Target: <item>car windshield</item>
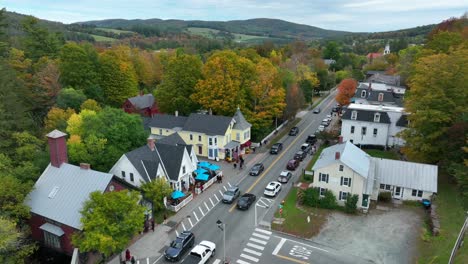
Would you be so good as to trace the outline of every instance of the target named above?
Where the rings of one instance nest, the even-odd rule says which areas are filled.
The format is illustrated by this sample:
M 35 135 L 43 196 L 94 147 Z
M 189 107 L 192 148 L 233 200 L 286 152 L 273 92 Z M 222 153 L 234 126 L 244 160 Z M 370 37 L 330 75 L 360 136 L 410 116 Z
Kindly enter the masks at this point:
M 172 241 L 171 245 L 170 246 L 170 247 L 179 249 L 182 248 L 182 242 L 180 241 Z
M 262 165 L 257 164 L 253 166 L 255 167 L 251 168 L 254 170 L 259 170 L 261 166 Z
M 267 186 L 266 189 L 268 191 L 274 191 L 274 187 L 272 186 Z
M 233 196 L 234 194 L 234 192 L 232 191 L 227 191 L 226 190 L 225 195 L 229 196 Z

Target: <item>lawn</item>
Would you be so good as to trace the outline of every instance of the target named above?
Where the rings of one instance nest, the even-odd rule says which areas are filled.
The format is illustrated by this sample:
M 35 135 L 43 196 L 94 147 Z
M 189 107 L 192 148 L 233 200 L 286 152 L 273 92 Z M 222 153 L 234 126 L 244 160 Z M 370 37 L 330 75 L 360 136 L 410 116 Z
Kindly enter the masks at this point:
M 132 31 L 122 30 L 115 29 L 111 28 L 103 28 L 99 27 L 95 29 L 104 31 L 108 32 L 111 32 L 119 34 L 124 33 L 129 33 L 136 34 L 136 33 Z
M 420 239 L 420 252 L 419 263 L 448 263 L 449 258 L 457 237 L 464 222 L 466 214 L 462 205 L 462 201 L 456 188 L 457 187 L 441 180 L 440 179 L 438 189 L 439 187 L 438 195 L 435 202 L 437 206 L 437 211 L 440 218 L 441 230 L 439 236 L 435 237 L 424 235 L 426 233 L 425 229 Z M 468 263 L 468 243 L 465 241 L 464 245 L 459 250 L 454 263 Z
M 194 27 L 190 27 L 186 29 L 193 34 L 198 35 L 209 38 L 217 38 L 216 34 L 217 35 L 220 31 L 215 29 L 205 28 Z M 256 42 L 265 39 L 269 38 L 267 37 L 252 35 L 241 34 L 235 33 L 231 33 L 234 37 L 234 41 L 239 42 Z
M 306 167 L 307 172 L 308 171 L 311 171 L 313 166 L 318 158 L 325 147 L 324 145 L 321 145 L 318 149 L 309 163 Z M 306 175 L 302 175 L 300 181 L 303 182 L 312 182 L 312 175 L 308 176 L 311 178 L 305 179 L 304 176 Z
M 112 42 L 116 41 L 116 39 L 102 36 L 96 35 L 91 34 L 91 35 L 95 40 L 97 42 Z
M 285 202 L 283 208 L 283 212 L 281 216 L 278 210 L 275 214 L 275 218 L 283 218 L 285 219 L 282 225 L 278 224 L 272 223 L 272 229 L 284 232 L 298 236 L 306 238 L 310 238 L 315 235 L 318 234 L 322 226 L 326 223 L 328 215 L 328 211 L 327 210 L 312 208 L 301 208 L 301 209 L 296 206 L 297 194 L 298 188 L 292 188 L 286 197 Z M 307 222 L 307 216 L 311 217 L 310 218 L 310 223 Z
M 364 151 L 370 155 L 370 156 L 378 158 L 383 158 L 388 159 L 399 160 L 398 154 L 396 152 L 392 151 L 386 151 L 374 149 L 364 149 Z

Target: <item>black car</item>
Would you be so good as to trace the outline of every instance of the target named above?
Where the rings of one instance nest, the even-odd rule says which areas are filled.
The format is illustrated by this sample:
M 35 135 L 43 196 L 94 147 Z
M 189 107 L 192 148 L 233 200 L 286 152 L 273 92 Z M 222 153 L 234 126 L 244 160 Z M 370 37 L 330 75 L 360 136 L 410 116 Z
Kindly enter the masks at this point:
M 321 109 L 319 108 L 315 108 L 317 109 L 314 109 L 313 113 L 315 114 L 319 114 L 321 111 Z
M 306 140 L 306 143 L 312 144 L 312 145 L 316 143 L 317 142 L 317 138 L 316 135 L 309 135 Z
M 277 154 L 282 150 L 283 146 L 283 144 L 281 143 L 276 143 L 272 145 L 270 152 L 270 154 Z
M 289 135 L 291 136 L 295 136 L 299 133 L 299 129 L 298 127 L 294 127 L 289 131 Z
M 253 194 L 249 193 L 245 193 L 238 199 L 237 204 L 237 208 L 242 210 L 246 210 L 250 208 L 251 205 L 255 202 L 256 198 L 257 197 Z
M 262 163 L 258 163 L 254 165 L 251 169 L 249 173 L 249 175 L 256 176 L 260 175 L 264 170 L 264 165 Z
M 195 241 L 195 237 L 193 233 L 189 231 L 183 231 L 175 240 L 171 242 L 170 246 L 165 251 L 164 255 L 166 260 L 171 261 L 179 261 L 188 250 L 192 247 L 193 247 Z
M 299 151 L 294 155 L 294 159 L 299 161 L 303 161 L 306 158 L 307 154 L 307 153 L 303 151 Z

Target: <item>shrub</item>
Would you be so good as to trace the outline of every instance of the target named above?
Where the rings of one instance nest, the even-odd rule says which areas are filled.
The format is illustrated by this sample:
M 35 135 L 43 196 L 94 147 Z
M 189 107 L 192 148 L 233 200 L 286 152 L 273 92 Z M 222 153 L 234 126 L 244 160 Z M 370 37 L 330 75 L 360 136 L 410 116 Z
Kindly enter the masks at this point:
M 334 209 L 338 206 L 335 195 L 329 190 L 326 190 L 324 196 L 325 197 L 320 198 L 319 203 L 319 207 L 327 209 Z M 317 191 L 318 193 L 318 188 Z
M 391 192 L 380 192 L 378 196 L 378 201 L 385 202 L 390 202 L 392 199 Z
M 304 199 L 303 203 L 306 205 L 311 207 L 315 207 L 319 205 L 319 199 L 320 201 L 319 193 L 319 189 L 315 187 L 316 188 L 309 188 L 304 191 Z
M 352 214 L 356 213 L 357 209 L 357 203 L 359 198 L 358 195 L 354 194 L 356 195 L 349 195 L 346 200 L 345 203 L 345 208 L 344 208 L 346 213 L 348 213 Z
M 297 194 L 297 203 L 300 205 L 304 204 L 304 198 L 305 194 L 303 189 L 298 189 Z

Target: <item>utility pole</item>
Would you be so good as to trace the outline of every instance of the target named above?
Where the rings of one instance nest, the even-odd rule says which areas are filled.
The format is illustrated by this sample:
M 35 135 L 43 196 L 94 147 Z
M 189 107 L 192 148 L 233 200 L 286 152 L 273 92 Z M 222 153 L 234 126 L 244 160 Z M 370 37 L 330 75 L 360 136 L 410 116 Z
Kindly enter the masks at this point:
M 467 216 L 456 241 L 453 249 L 448 263 L 451 264 L 453 263 L 455 257 L 458 250 L 463 244 L 464 237 L 468 227 L 468 210 L 467 212 Z

